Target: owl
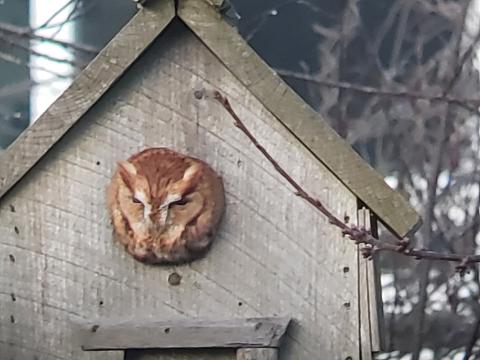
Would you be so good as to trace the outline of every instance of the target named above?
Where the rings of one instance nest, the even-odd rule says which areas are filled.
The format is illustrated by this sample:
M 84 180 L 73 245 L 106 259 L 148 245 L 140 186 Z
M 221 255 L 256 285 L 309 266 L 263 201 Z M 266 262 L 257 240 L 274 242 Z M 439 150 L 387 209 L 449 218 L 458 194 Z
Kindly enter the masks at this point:
M 223 213 L 225 202 L 223 181 L 208 164 L 198 159 L 184 155 L 166 148 L 149 148 L 131 156 L 127 161 L 118 161 L 116 170 L 107 188 L 107 205 L 116 237 L 133 257 L 139 261 L 152 264 L 178 264 L 192 261 L 204 255 L 210 246 Z

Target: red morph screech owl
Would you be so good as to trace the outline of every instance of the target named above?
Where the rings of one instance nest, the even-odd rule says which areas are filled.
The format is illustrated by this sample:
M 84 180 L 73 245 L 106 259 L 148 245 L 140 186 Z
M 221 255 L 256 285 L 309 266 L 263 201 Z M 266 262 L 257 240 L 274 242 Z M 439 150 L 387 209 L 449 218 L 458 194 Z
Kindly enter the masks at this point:
M 208 164 L 198 159 L 184 155 L 166 148 L 149 148 L 131 156 L 127 161 L 119 161 L 118 166 L 107 189 L 107 205 L 116 237 L 133 257 L 141 262 L 153 264 L 177 264 L 191 261 L 203 256 L 210 246 L 223 213 L 225 204 L 223 181 Z

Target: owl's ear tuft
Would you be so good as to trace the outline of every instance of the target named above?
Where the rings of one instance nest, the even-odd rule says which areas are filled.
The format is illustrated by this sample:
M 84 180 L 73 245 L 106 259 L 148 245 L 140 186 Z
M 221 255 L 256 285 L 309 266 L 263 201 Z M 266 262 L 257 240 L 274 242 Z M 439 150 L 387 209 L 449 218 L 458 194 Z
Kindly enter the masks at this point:
M 137 171 L 134 165 L 131 163 L 127 161 L 122 160 L 117 162 L 118 166 L 121 172 L 122 170 L 132 175 L 137 175 Z
M 137 174 L 137 170 L 133 164 L 127 161 L 118 161 L 118 168 L 119 174 L 121 178 L 128 188 L 132 191 L 134 191 L 133 187 L 134 183 L 134 178 Z

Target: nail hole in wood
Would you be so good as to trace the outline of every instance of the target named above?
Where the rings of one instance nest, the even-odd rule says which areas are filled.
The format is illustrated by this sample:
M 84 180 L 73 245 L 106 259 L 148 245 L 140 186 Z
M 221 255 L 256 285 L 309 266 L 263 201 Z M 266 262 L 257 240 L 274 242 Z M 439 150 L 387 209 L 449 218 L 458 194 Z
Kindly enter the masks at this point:
M 194 93 L 194 97 L 199 100 L 203 98 L 204 92 L 201 90 L 195 90 Z
M 244 304 L 242 302 L 238 302 L 238 306 L 242 306 Z
M 351 302 L 346 302 L 343 304 L 346 309 L 350 309 L 351 304 L 349 303 Z
M 260 329 L 261 325 L 262 327 L 262 322 L 258 322 L 257 324 L 256 322 L 254 329 L 256 330 Z
M 91 327 L 91 332 L 96 332 L 98 330 L 99 326 L 99 325 L 96 324 Z
M 101 164 L 100 161 L 96 161 L 96 165 L 99 166 Z
M 15 323 L 15 319 L 13 315 L 10 315 L 10 321 L 12 324 Z
M 9 258 L 12 263 L 15 263 L 15 258 L 13 254 L 9 254 Z
M 19 230 L 17 226 L 14 226 L 14 230 L 16 234 L 19 234 Z
M 170 274 L 168 278 L 168 283 L 173 286 L 176 286 L 180 284 L 181 282 L 181 277 L 178 273 L 174 272 Z
M 352 360 L 354 359 L 350 356 L 349 356 L 344 359 L 346 360 Z
M 14 303 L 16 301 L 16 297 L 14 293 L 11 293 L 11 298 Z
M 14 213 L 16 211 L 14 206 L 15 205 L 11 204 L 8 206 L 10 207 L 10 211 Z
M 167 334 L 170 332 L 170 328 L 165 328 L 164 332 Z
M 343 267 L 343 271 L 344 273 L 348 273 L 350 269 L 348 268 L 350 267 L 347 266 Z
M 104 302 L 101 300 L 100 302 L 99 300 L 99 305 L 102 306 L 103 306 Z

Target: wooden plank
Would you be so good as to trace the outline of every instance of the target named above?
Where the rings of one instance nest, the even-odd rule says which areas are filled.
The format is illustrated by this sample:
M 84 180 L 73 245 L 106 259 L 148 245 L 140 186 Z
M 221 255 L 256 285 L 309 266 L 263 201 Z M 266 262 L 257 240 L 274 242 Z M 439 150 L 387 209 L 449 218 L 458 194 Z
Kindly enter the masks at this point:
M 237 360 L 278 360 L 278 354 L 279 350 L 275 348 L 238 348 L 237 351 Z
M 139 56 L 161 32 L 175 16 L 175 12 L 173 0 L 151 1 L 148 7 L 142 9 L 131 20 L 77 77 L 70 86 L 46 111 L 36 122 L 22 133 L 0 158 L 0 198 L 37 163 L 40 158 L 65 134 L 110 87 Z
M 359 253 L 359 289 L 360 305 L 361 331 L 360 335 L 362 339 L 361 343 L 364 348 L 368 348 L 367 354 L 378 352 L 382 350 L 384 341 L 383 336 L 383 305 L 381 292 L 380 271 L 377 267 L 377 262 L 375 257 L 370 260 L 365 260 Z M 373 235 L 378 237 L 375 220 L 368 208 L 363 207 L 358 210 L 358 225 L 371 230 Z
M 369 305 L 370 325 L 372 349 L 372 352 L 380 352 L 385 347 L 383 346 L 384 340 L 384 332 L 380 330 L 383 328 L 383 306 L 381 294 L 381 285 L 379 279 L 380 276 L 379 269 L 376 269 L 377 262 L 374 258 L 367 265 L 368 290 L 369 296 Z
M 383 302 L 382 298 L 381 273 L 377 257 L 375 255 L 374 258 L 369 262 L 367 270 L 368 286 L 369 296 L 371 341 L 372 339 L 372 352 L 379 352 L 385 350 L 385 340 Z M 378 238 L 378 233 L 377 224 L 375 216 L 366 209 L 368 215 L 370 227 L 373 235 Z
M 129 350 L 125 351 L 125 360 L 236 360 L 235 349 L 180 349 L 158 350 L 140 350 Z
M 282 344 L 281 357 L 285 359 L 317 359 L 319 354 L 326 359 L 358 359 L 358 306 L 357 251 L 354 245 L 342 238 L 341 233 L 307 203 L 293 194 L 292 190 L 262 157 L 246 137 L 230 122 L 224 109 L 214 101 L 197 101 L 193 95 L 195 86 L 209 84 L 224 91 L 241 118 L 275 159 L 306 189 L 321 201 L 338 216 L 357 217 L 357 199 L 304 147 L 299 145 L 292 136 L 271 114 L 221 63 L 180 20 L 174 20 L 144 54 L 85 115 L 0 202 L 0 253 L 5 255 L 0 262 L 0 330 L 3 341 L 1 355 L 7 359 L 31 359 L 35 355 L 50 359 L 101 360 L 119 360 L 124 352 L 85 352 L 71 340 L 76 338 L 70 320 L 123 317 L 121 316 L 176 318 L 227 318 L 266 317 L 288 314 L 295 318 Z M 165 267 L 146 266 L 133 260 L 112 237 L 112 230 L 105 207 L 105 189 L 118 161 L 148 146 L 165 146 L 201 158 L 210 164 L 224 179 L 227 203 L 225 216 L 212 247 L 205 258 L 185 266 Z M 179 286 L 171 286 L 167 279 L 174 271 L 182 277 Z
M 86 323 L 80 327 L 78 337 L 81 341 L 82 350 L 116 350 L 123 349 L 208 348 L 268 347 L 278 347 L 286 331 L 291 318 L 247 318 L 215 321 L 194 319 L 190 320 L 162 321 L 142 320 L 108 321 L 102 321 Z
M 205 1 L 209 4 L 215 7 L 216 8 L 220 8 L 224 2 L 226 0 L 203 0 Z
M 369 294 L 368 269 L 371 265 L 369 261 L 362 256 L 360 251 L 363 245 L 358 246 L 359 265 L 358 269 L 359 293 L 359 307 L 360 323 L 359 334 L 361 354 L 361 360 L 372 360 L 372 344 L 371 331 Z M 363 208 L 358 210 L 357 221 L 357 225 L 368 229 L 369 227 L 368 213 L 367 209 Z
M 203 1 L 191 0 L 180 0 L 178 11 L 180 17 L 209 48 L 228 68 L 287 129 L 302 143 L 359 198 L 394 232 L 402 237 L 417 230 L 422 219 L 399 193 L 391 189 L 377 173 L 310 107 L 265 63 L 233 28 L 226 23 L 213 7 Z

